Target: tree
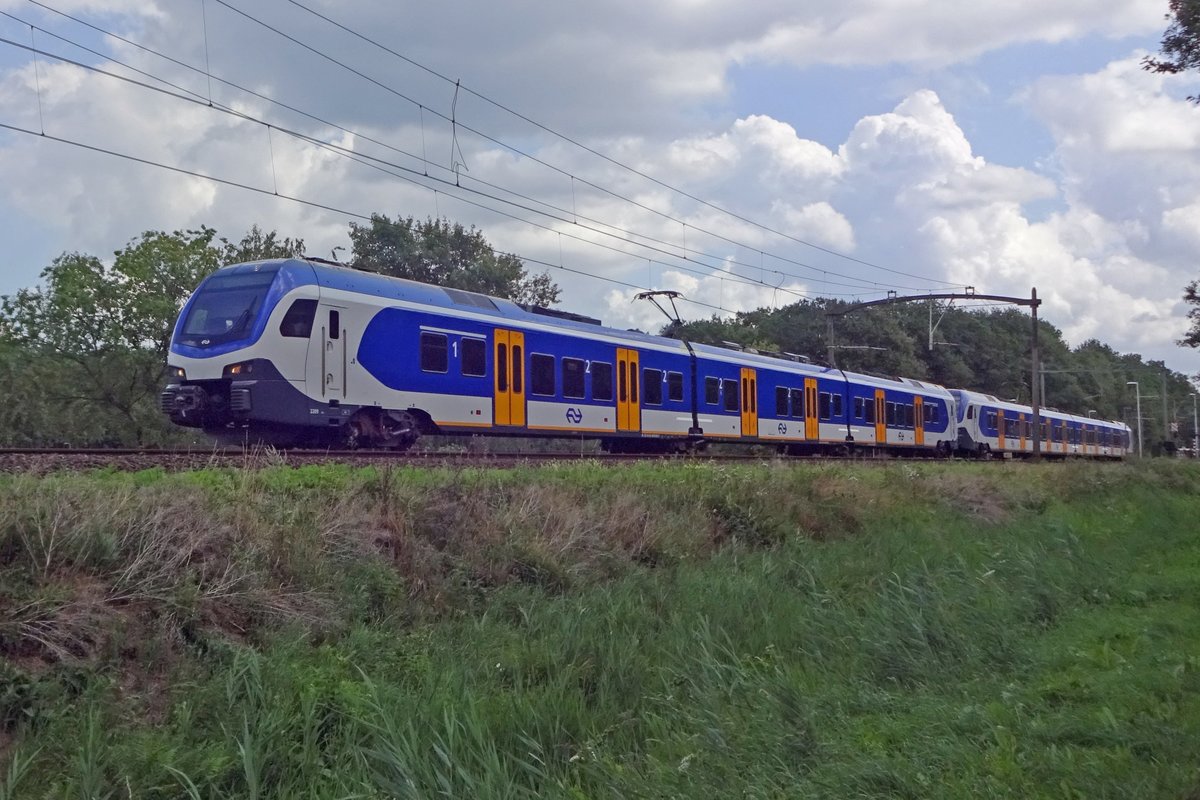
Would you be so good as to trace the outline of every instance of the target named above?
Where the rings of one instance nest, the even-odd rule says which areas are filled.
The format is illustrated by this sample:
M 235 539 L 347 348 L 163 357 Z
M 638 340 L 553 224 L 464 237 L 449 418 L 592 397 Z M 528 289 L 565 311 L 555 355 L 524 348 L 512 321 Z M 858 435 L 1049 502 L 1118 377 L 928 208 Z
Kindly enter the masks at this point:
M 481 231 L 442 219 L 417 222 L 412 218 L 391 220 L 385 215 L 373 214 L 369 226 L 351 222 L 352 265 L 357 268 L 403 278 L 510 299 L 520 303 L 549 307 L 558 301 L 560 290 L 546 273 L 529 276 L 520 258 L 507 254 L 498 254 L 484 238 Z
M 221 263 L 225 265 L 278 258 L 302 258 L 306 252 L 303 239 L 284 238 L 280 239 L 275 231 L 264 233 L 257 225 L 253 225 L 240 242 L 233 243 L 221 237 Z
M 1178 341 L 1178 345 L 1189 347 L 1200 347 L 1200 281 L 1193 281 L 1185 287 L 1184 301 L 1194 307 L 1188 313 L 1188 317 L 1191 323 L 1191 327 L 1183 338 Z
M 203 226 L 198 230 L 144 233 L 115 254 L 110 266 L 90 254 L 64 253 L 41 273 L 41 285 L 0 299 L 0 407 L 0 438 L 27 443 L 113 444 L 163 441 L 177 435 L 155 408 L 173 327 L 184 301 L 203 279 L 224 262 L 293 255 L 304 248 L 299 240 L 283 239 L 254 227 L 240 242 L 214 241 L 215 230 Z
M 1200 0 L 1169 0 L 1169 12 L 1166 18 L 1171 21 L 1163 37 L 1161 44 L 1161 52 L 1165 59 L 1160 59 L 1149 56 L 1143 59 L 1143 69 L 1157 73 L 1176 74 L 1189 70 L 1200 69 Z M 1200 103 L 1200 95 L 1188 97 L 1191 102 Z

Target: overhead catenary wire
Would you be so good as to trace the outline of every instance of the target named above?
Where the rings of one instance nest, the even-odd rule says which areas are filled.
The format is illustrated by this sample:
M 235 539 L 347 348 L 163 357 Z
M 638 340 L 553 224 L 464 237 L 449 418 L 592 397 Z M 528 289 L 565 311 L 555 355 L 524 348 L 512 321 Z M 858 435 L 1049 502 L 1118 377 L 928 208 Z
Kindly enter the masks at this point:
M 672 221 L 687 225 L 685 221 L 616 192 L 594 182 L 578 176 L 533 154 L 455 119 L 428 106 L 423 107 L 447 122 L 453 122 L 456 130 L 460 128 L 511 152 L 549 169 L 565 177 L 574 177 L 587 186 Z M 650 180 L 683 196 L 767 232 L 836 257 L 887 273 L 957 288 L 962 284 L 894 269 L 841 253 L 791 235 L 729 211 L 688 193 L 646 176 Z M 309 44 L 254 16 L 225 0 L 213 0 L 218 4 L 325 60 L 378 87 L 416 106 L 423 106 L 419 101 Z
M 215 176 L 102 147 L 7 123 L 0 122 L 1 129 L 98 153 L 239 189 L 281 199 L 357 219 L 370 221 L 370 215 L 282 193 L 276 193 L 270 190 L 233 180 Z M 525 262 L 563 271 L 636 290 L 645 291 L 646 287 L 571 267 L 514 253 L 496 250 L 497 254 L 513 257 Z M 727 314 L 737 314 L 735 310 L 696 300 L 680 298 L 690 304 Z
M 422 174 L 429 176 L 428 167 L 432 166 L 445 171 L 450 171 L 435 162 L 429 162 L 424 153 L 420 156 L 291 105 L 213 74 L 209 70 L 199 68 L 70 14 L 54 8 L 39 0 L 28 0 L 31 4 L 167 61 L 254 97 L 422 163 Z M 920 291 L 919 287 L 895 284 L 882 284 L 868 279 L 846 278 L 854 283 L 829 280 L 829 274 L 844 277 L 839 273 L 778 254 L 765 253 L 775 260 L 798 267 L 812 273 L 811 277 L 773 268 L 772 273 L 811 283 L 859 290 L 859 292 L 839 294 L 823 291 L 822 296 L 847 297 L 879 292 L 892 288 Z M 45 33 L 66 43 L 196 97 L 204 96 L 81 44 L 54 32 L 38 27 Z M 565 213 L 565 209 L 480 179 L 458 173 L 452 185 L 459 186 L 461 177 Z M 641 238 L 666 247 L 678 247 L 678 245 L 583 215 L 587 221 L 607 227 L 633 237 Z M 706 253 L 700 249 L 686 247 L 686 239 L 683 249 L 685 260 L 689 253 L 737 266 L 750 268 L 754 266 L 733 259 Z M 695 228 L 707 235 L 736 247 L 747 249 L 758 249 L 761 258 L 764 250 L 702 228 Z M 653 213 L 659 213 L 640 203 L 614 194 L 613 196 Z M 422 117 L 422 139 L 424 152 L 423 112 L 438 113 L 424 106 L 419 106 Z M 29 23 L 1 10 L 0 14 L 25 24 Z M 686 222 L 670 217 L 665 218 L 686 226 Z M 774 284 L 758 281 L 761 285 L 775 288 Z M 573 197 L 575 176 L 571 176 Z M 213 106 L 210 90 L 208 105 Z M 71 63 L 86 67 L 90 66 L 67 60 Z M 375 157 L 363 153 L 368 158 Z
M 504 104 L 466 86 L 461 86 L 461 90 L 539 129 L 613 165 L 638 176 L 654 184 L 732 218 L 773 234 L 837 257 L 871 268 L 894 274 L 949 286 L 957 286 L 961 284 L 897 270 L 854 257 L 791 235 L 745 217 L 670 184 L 608 155 L 521 113 Z M 290 4 L 363 41 L 441 80 L 460 86 L 460 81 L 449 77 L 327 16 L 296 0 L 287 0 Z M 228 8 L 234 8 L 224 0 L 215 0 Z
M 207 101 L 204 95 L 187 89 L 164 79 L 114 59 L 110 60 L 135 72 L 177 90 L 180 94 L 155 86 L 53 53 L 39 50 L 37 52 L 65 63 L 180 100 L 207 107 L 243 120 L 263 125 L 267 128 L 268 138 L 272 129 L 354 161 L 426 189 L 432 189 L 420 182 L 390 170 L 400 170 L 413 176 L 440 183 L 447 188 L 459 189 L 527 211 L 546 216 L 559 222 L 569 222 L 565 217 L 556 217 L 539 209 L 514 203 L 507 199 L 461 186 L 373 156 L 356 152 L 343 147 L 319 140 L 307 134 L 275 125 L 267 121 L 221 104 Z M 717 278 L 748 286 L 768 288 L 802 298 L 810 297 L 808 293 L 779 285 L 772 285 L 739 275 L 731 270 L 727 272 L 703 272 L 677 263 L 655 260 L 660 266 L 708 278 Z M 459 201 L 550 232 L 562 232 L 499 209 L 459 197 Z M 627 240 L 605 231 L 584 225 L 580 227 L 631 245 L 669 256 L 675 256 L 670 250 Z M 567 233 L 568 238 L 625 255 L 636 255 L 617 248 Z M 106 56 L 54 33 L 59 39 L 101 57 Z M 26 47 L 11 40 L 0 38 L 0 42 L 18 47 Z M 275 169 L 272 144 L 272 175 Z M 11 17 L 7 12 L 0 11 L 0 15 Z M 727 259 L 726 263 L 741 264 Z M 862 296 L 860 292 L 848 296 Z M 709 266 L 710 271 L 718 268 Z M 503 191 L 510 191 L 499 187 Z

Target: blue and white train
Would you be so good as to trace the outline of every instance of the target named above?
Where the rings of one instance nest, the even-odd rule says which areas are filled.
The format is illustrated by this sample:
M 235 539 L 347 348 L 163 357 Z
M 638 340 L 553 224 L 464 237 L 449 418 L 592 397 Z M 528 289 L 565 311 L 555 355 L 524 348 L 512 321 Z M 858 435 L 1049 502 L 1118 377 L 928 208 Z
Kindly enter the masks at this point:
M 903 378 L 887 379 L 813 365 L 796 358 L 688 343 L 673 339 L 604 327 L 596 320 L 468 292 L 371 274 L 322 261 L 285 259 L 228 266 L 208 276 L 184 306 L 175 327 L 168 362 L 169 383 L 161 395 L 161 409 L 174 422 L 228 441 L 262 441 L 283 446 L 365 446 L 404 449 L 428 433 L 596 438 L 610 451 L 669 451 L 714 441 L 770 444 L 796 454 L 868 448 L 872 451 L 924 455 L 1026 453 L 1028 436 L 1017 438 L 1014 426 L 1032 418 L 1030 410 L 986 396 Z M 1128 427 L 1047 412 L 1053 454 L 1119 457 L 1128 450 Z

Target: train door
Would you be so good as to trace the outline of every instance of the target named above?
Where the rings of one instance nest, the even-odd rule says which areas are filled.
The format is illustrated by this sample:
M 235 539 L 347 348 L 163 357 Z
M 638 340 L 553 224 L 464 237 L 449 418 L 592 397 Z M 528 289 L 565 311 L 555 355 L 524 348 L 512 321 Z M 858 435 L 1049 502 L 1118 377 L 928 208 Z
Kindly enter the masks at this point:
M 875 406 L 875 439 L 877 444 L 884 445 L 887 443 L 885 392 L 883 389 L 876 389 L 874 398 Z
M 524 341 L 522 332 L 499 329 L 494 330 L 494 424 L 500 426 L 524 426 L 526 421 L 525 408 L 524 364 Z
M 914 396 L 914 441 L 917 446 L 924 446 L 924 415 L 923 408 L 924 398 L 921 396 Z
M 818 402 L 817 380 L 813 378 L 805 378 L 805 438 L 812 441 L 819 441 Z
M 617 431 L 640 432 L 639 363 L 639 354 L 635 350 L 617 347 L 617 390 Z
M 1018 425 L 1019 447 L 1021 451 L 1025 451 L 1026 443 L 1025 417 L 1024 413 L 1018 413 Z
M 1005 412 L 1002 409 L 997 411 L 997 426 L 998 450 L 1006 450 L 1006 437 L 1007 429 Z
M 757 437 L 758 429 L 756 370 L 749 368 L 741 368 L 741 431 L 743 437 Z
M 322 397 L 345 397 L 346 384 L 347 344 L 342 317 L 345 309 L 341 307 L 322 306 L 319 313 L 322 348 L 321 370 L 322 374 Z

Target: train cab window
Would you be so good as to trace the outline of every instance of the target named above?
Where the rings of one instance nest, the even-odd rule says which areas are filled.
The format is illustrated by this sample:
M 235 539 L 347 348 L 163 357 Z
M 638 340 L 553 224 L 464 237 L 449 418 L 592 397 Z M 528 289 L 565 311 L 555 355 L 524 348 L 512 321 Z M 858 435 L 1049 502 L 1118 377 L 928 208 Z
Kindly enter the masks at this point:
M 975 419 L 975 406 L 969 406 L 967 410 L 966 419 Z
M 486 345 L 482 339 L 464 338 L 460 342 L 461 350 L 461 371 L 464 376 L 484 376 L 486 372 Z
M 818 414 L 820 419 L 827 420 L 831 418 L 831 394 L 826 392 L 820 392 L 818 398 Z
M 705 382 L 705 403 L 715 405 L 719 403 L 720 384 L 718 379 L 713 377 L 706 377 Z
M 839 418 L 843 416 L 843 397 L 839 394 L 833 394 L 831 397 L 831 410 L 833 418 Z
M 336 310 L 329 310 L 329 339 L 336 340 L 340 338 L 341 329 L 340 322 L 340 313 Z M 440 371 L 446 371 L 445 369 Z
M 735 412 L 740 410 L 739 385 L 738 380 L 722 379 L 722 389 L 724 404 L 725 411 Z
M 791 416 L 794 418 L 805 418 L 804 399 L 804 390 L 800 389 L 791 389 L 789 393 L 791 401 Z
M 531 358 L 530 373 L 530 389 L 532 394 L 538 395 L 551 396 L 555 394 L 555 380 L 554 357 L 549 355 L 533 354 Z
M 643 396 L 645 405 L 661 405 L 663 400 L 663 372 L 660 370 L 647 368 L 643 370 Z
M 684 401 L 683 392 L 684 386 L 682 373 L 673 371 L 667 372 L 668 400 L 678 402 Z
M 592 399 L 599 401 L 611 401 L 613 397 L 613 368 L 610 363 L 602 362 L 592 362 L 591 366 L 592 386 Z
M 785 387 L 776 387 L 775 392 L 775 415 L 780 418 L 784 418 L 789 416 L 789 390 Z
M 428 332 L 421 332 L 420 337 L 420 366 L 422 370 L 427 372 L 446 373 L 448 369 L 448 352 L 447 335 Z
M 568 358 L 564 357 L 561 362 L 563 398 L 576 398 L 581 399 L 585 397 L 585 363 L 582 359 Z
M 280 334 L 285 337 L 308 338 L 311 334 L 317 307 L 317 299 L 298 299 L 292 303 L 280 324 Z

